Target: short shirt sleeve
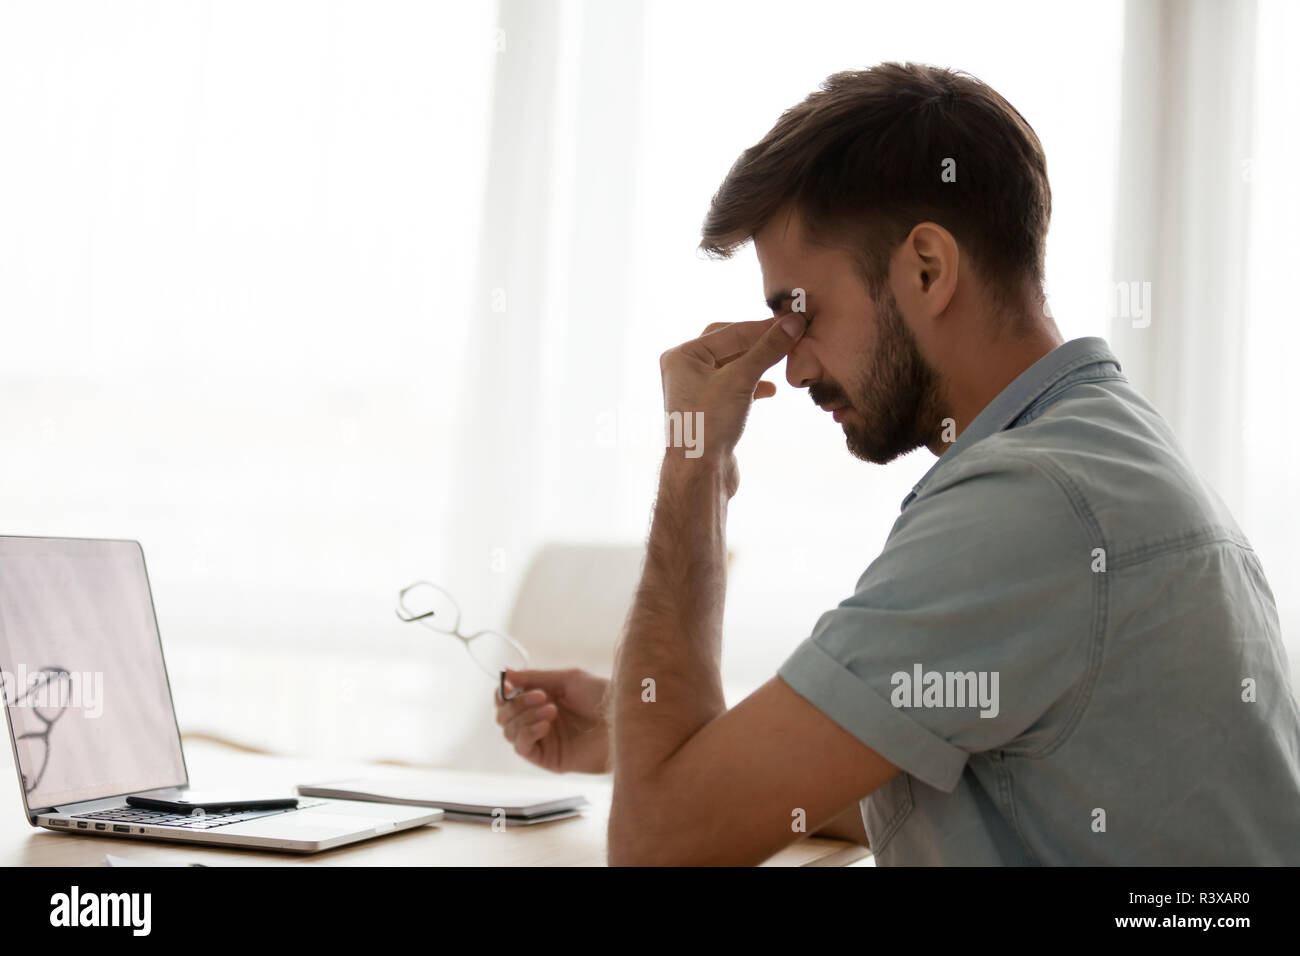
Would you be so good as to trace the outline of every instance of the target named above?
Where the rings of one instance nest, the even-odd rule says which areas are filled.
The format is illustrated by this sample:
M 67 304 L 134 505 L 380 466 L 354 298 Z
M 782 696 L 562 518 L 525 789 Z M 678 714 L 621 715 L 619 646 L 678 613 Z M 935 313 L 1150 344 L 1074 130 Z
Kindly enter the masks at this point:
M 1103 574 L 1091 540 L 1062 485 L 1029 458 L 980 454 L 970 449 L 902 512 L 882 552 L 861 577 L 854 594 L 819 619 L 813 631 L 778 670 L 783 680 L 842 727 L 905 772 L 947 793 L 955 787 L 971 752 L 1011 747 L 1031 729 L 1042 733 L 1044 716 L 1086 673 L 1097 574 Z

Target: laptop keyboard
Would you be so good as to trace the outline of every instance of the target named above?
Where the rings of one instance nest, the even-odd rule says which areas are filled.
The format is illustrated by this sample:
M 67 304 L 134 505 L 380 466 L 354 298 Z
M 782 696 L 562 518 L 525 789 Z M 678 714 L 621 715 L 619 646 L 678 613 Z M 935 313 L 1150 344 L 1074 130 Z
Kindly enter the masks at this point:
M 301 802 L 294 808 L 224 812 L 210 812 L 202 814 L 180 814 L 167 811 L 138 808 L 129 806 L 73 815 L 74 819 L 92 821 L 98 824 L 94 829 L 107 829 L 106 824 L 111 823 L 174 827 L 195 830 L 205 830 L 273 815 L 325 805 L 323 801 L 311 802 Z M 77 828 L 86 829 L 91 827 L 79 823 Z

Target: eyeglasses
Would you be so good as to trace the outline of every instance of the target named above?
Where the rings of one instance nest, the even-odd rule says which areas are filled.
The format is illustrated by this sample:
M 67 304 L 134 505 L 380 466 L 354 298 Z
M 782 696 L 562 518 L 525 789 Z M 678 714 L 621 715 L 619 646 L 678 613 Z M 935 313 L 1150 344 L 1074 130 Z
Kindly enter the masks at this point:
M 499 683 L 498 694 L 503 701 L 511 699 L 521 691 L 517 688 L 508 696 L 505 691 L 505 670 L 524 670 L 528 664 L 528 656 L 522 645 L 508 636 L 499 632 L 488 630 L 466 635 L 459 632 L 460 609 L 452 597 L 445 590 L 427 581 L 418 581 L 401 590 L 398 596 L 397 618 L 407 623 L 419 623 L 438 633 L 454 636 L 462 641 L 476 665 L 494 681 Z
M 17 741 L 29 740 L 28 761 L 19 760 L 19 770 L 25 795 L 30 795 L 39 786 L 48 766 L 50 753 L 50 736 L 54 725 L 65 712 L 65 704 L 68 698 L 67 690 L 71 675 L 69 671 L 60 667 L 44 667 L 38 672 L 30 687 L 19 695 L 9 706 L 26 707 L 44 725 L 42 730 L 27 732 L 16 736 Z

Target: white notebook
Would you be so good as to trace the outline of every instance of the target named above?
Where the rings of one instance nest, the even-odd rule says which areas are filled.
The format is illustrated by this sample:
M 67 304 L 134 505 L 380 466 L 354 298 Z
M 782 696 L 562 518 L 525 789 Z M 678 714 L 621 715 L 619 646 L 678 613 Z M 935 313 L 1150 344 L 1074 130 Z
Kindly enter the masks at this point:
M 566 785 L 508 777 L 491 778 L 478 775 L 474 784 L 467 784 L 456 775 L 433 771 L 412 771 L 398 776 L 378 778 L 356 778 L 297 786 L 299 795 L 339 799 L 347 799 L 445 809 L 445 819 L 490 822 L 504 813 L 505 821 L 511 825 L 535 823 L 575 816 L 589 803 L 581 794 L 576 794 Z

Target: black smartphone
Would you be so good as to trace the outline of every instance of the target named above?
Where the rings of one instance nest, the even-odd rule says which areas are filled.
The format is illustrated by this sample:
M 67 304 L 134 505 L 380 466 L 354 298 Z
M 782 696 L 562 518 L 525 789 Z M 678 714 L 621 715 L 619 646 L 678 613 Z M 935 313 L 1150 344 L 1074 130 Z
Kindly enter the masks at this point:
M 160 810 L 186 814 L 199 810 L 205 813 L 281 809 L 290 809 L 298 807 L 298 799 L 294 797 L 281 797 L 254 799 L 232 795 L 194 791 L 185 793 L 173 799 L 131 795 L 126 797 L 126 803 L 130 806 L 143 809 Z

